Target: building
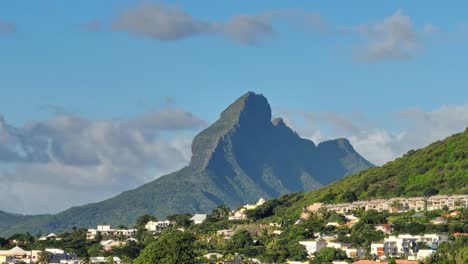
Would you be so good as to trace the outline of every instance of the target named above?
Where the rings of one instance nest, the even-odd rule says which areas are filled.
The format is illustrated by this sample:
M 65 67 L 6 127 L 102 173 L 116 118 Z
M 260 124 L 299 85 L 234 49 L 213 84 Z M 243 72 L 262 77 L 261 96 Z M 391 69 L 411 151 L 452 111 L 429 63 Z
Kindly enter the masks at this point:
M 305 247 L 307 252 L 309 255 L 313 255 L 314 253 L 318 252 L 327 246 L 327 242 L 323 240 L 315 240 L 311 241 L 299 241 L 299 243 Z
M 445 207 L 450 210 L 454 210 L 460 208 L 466 208 L 468 205 L 468 195 L 435 195 L 437 196 L 425 197 L 399 197 L 388 199 L 376 199 L 368 201 L 358 201 L 350 203 L 332 204 L 324 205 L 328 210 L 332 210 L 344 214 L 349 212 L 358 208 L 364 208 L 365 210 L 390 211 L 406 212 L 407 211 L 413 210 L 418 212 L 427 210 L 428 211 L 443 209 Z M 303 213 L 305 215 L 306 212 L 314 212 L 321 206 L 318 202 L 306 207 Z M 395 208 L 395 202 L 399 204 L 398 208 Z
M 435 251 L 436 250 L 430 249 L 422 249 L 418 251 L 417 256 L 417 260 L 423 260 L 431 256 Z
M 61 240 L 59 239 L 58 239 L 56 234 L 52 233 L 51 233 L 46 236 L 41 237 L 38 239 L 42 241 L 51 240 Z
M 90 259 L 91 263 L 109 263 L 109 258 L 111 257 L 91 257 Z M 112 257 L 113 261 L 117 264 L 121 264 L 121 259 L 118 257 Z
M 40 258 L 42 251 L 38 250 L 27 251 L 17 246 L 9 250 L 4 250 L 0 251 L 0 263 L 36 263 Z M 52 248 L 47 248 L 43 251 L 45 251 L 49 257 L 50 263 L 60 263 L 63 261 L 68 261 L 77 260 L 77 255 L 73 253 L 67 253 L 65 250 Z
M 191 218 L 189 219 L 195 223 L 193 224 L 200 224 L 204 222 L 206 220 L 207 216 L 206 214 L 196 214 Z
M 327 240 L 326 247 L 330 248 L 334 248 L 339 249 L 345 252 L 349 258 L 355 259 L 356 258 L 360 258 L 365 255 L 365 251 L 359 248 L 352 248 L 350 244 L 338 242 L 328 241 Z
M 219 259 L 223 258 L 223 255 L 218 253 L 208 253 L 202 256 L 209 260 L 212 259 Z
M 116 241 L 111 239 L 109 240 L 105 240 L 100 242 L 101 247 L 102 246 L 104 251 L 111 251 L 113 247 L 117 247 L 125 245 L 127 243 L 124 241 Z
M 145 225 L 145 229 L 146 229 L 151 232 L 160 232 L 164 229 L 170 226 L 171 226 L 171 222 L 168 220 L 164 220 L 166 221 L 150 221 Z
M 9 250 L 0 250 L 0 263 L 13 263 L 20 262 L 31 263 L 31 251 L 26 251 L 21 248 L 17 246 Z
M 403 234 L 405 235 L 390 236 L 382 242 L 378 243 L 371 243 L 371 255 L 375 256 L 379 258 L 386 256 L 396 257 L 407 256 L 416 256 L 419 250 L 417 246 L 419 242 L 425 243 L 429 247 L 434 250 L 437 249 L 439 244 L 445 241 L 448 241 L 448 237 L 445 235 L 433 234 L 417 235 L 415 236 L 407 234 Z
M 256 203 L 257 204 L 250 205 L 252 204 L 248 204 L 244 205 L 244 208 L 248 210 L 252 210 L 257 208 L 257 207 L 262 205 L 266 202 L 264 198 L 260 198 Z
M 120 236 L 128 238 L 136 235 L 137 229 L 112 229 L 110 225 L 98 225 L 96 229 L 88 229 L 86 236 L 87 241 L 88 240 L 92 240 L 96 238 L 97 234 L 101 234 L 103 237 L 114 236 Z
M 393 229 L 391 225 L 389 224 L 378 224 L 380 225 L 375 225 L 374 228 L 379 231 L 382 231 L 383 233 L 388 235 L 392 233 L 393 231 Z
M 226 240 L 230 239 L 236 232 L 236 230 L 230 229 L 225 229 L 221 230 L 218 230 L 217 233 L 218 235 L 222 235 Z

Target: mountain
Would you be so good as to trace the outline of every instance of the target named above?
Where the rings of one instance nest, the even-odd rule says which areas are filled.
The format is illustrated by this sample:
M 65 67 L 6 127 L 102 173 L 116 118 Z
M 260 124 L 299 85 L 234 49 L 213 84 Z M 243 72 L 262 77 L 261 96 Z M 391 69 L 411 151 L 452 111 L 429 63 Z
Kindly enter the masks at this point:
M 40 231 L 44 232 L 68 229 L 74 226 L 87 227 L 103 223 L 115 225 L 122 224 L 132 224 L 138 216 L 147 213 L 162 217 L 176 213 L 185 213 L 208 212 L 220 204 L 224 204 L 232 208 L 254 201 L 261 197 L 273 198 L 286 193 L 308 191 L 333 182 L 349 174 L 371 167 L 372 164 L 359 155 L 345 138 L 320 143 L 317 147 L 312 141 L 300 137 L 279 118 L 272 120 L 271 108 L 264 96 L 249 92 L 238 99 L 222 112 L 218 120 L 195 137 L 192 144 L 192 157 L 189 165 L 175 172 L 157 179 L 140 187 L 99 203 L 75 207 L 50 217 L 45 221 L 30 220 L 9 227 L 8 232 L 29 230 L 33 232 Z
M 468 194 L 468 127 L 464 132 L 453 135 L 443 140 L 435 142 L 424 148 L 417 150 L 411 150 L 403 156 L 380 167 L 374 167 L 344 178 L 320 189 L 304 194 L 292 195 L 281 200 L 288 214 L 297 214 L 305 206 L 315 202 L 336 203 L 351 202 L 355 200 L 366 200 L 378 198 L 428 196 L 439 194 Z

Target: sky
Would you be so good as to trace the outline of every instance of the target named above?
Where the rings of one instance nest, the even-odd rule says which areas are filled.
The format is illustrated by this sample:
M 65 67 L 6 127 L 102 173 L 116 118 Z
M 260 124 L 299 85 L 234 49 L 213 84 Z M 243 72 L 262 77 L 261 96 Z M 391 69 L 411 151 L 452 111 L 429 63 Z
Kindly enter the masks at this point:
M 248 91 L 265 94 L 271 104 L 274 116 L 280 116 L 303 137 L 319 142 L 340 137 L 347 137 L 359 153 L 376 165 L 381 165 L 409 151 L 464 130 L 468 125 L 468 79 L 465 74 L 468 64 L 468 22 L 466 1 L 396 1 L 112 1 L 49 1 L 0 1 L 0 183 L 0 210 L 24 214 L 55 213 L 73 206 L 104 200 L 189 164 L 191 139 L 200 131 L 218 118 L 220 112 L 238 97 Z

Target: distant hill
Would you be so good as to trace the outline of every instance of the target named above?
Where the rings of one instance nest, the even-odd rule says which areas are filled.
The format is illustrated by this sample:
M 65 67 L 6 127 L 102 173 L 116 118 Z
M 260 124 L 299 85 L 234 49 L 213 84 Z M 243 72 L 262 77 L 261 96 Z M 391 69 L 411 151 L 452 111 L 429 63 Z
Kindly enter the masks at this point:
M 233 208 L 256 200 L 261 197 L 273 198 L 285 193 L 309 191 L 338 180 L 344 176 L 371 167 L 372 164 L 359 155 L 345 138 L 324 142 L 316 146 L 312 141 L 301 138 L 279 118 L 272 121 L 271 108 L 264 96 L 249 92 L 238 99 L 220 114 L 220 118 L 213 124 L 195 137 L 192 144 L 192 157 L 189 165 L 175 172 L 157 179 L 140 187 L 99 203 L 75 207 L 58 214 L 37 220 L 33 219 L 16 224 L 0 230 L 0 234 L 19 231 L 44 232 L 65 230 L 74 227 L 88 227 L 103 223 L 115 225 L 123 224 L 128 225 L 133 223 L 138 216 L 148 213 L 161 218 L 176 213 L 185 213 L 208 212 L 217 206 L 223 204 Z
M 464 132 L 453 135 L 443 140 L 435 142 L 424 148 L 410 151 L 401 157 L 380 167 L 374 167 L 344 178 L 327 186 L 305 194 L 298 194 L 285 197 L 282 201 L 286 208 L 287 212 L 291 214 L 296 213 L 303 207 L 314 202 L 336 203 L 351 202 L 357 200 L 366 200 L 376 198 L 427 196 L 439 194 L 468 194 L 468 128 Z

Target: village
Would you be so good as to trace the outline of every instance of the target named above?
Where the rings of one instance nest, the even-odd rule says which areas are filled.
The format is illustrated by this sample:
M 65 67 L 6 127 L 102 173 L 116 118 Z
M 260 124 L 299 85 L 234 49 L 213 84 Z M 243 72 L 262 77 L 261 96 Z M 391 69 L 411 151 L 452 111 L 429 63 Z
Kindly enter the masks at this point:
M 333 214 L 337 221 L 324 221 L 323 232 L 316 232 L 313 239 L 300 240 L 296 243 L 304 248 L 311 260 L 321 252 L 328 249 L 339 250 L 346 255 L 346 260 L 334 260 L 333 264 L 356 263 L 360 264 L 375 263 L 385 263 L 391 259 L 398 263 L 417 264 L 434 254 L 442 243 L 449 243 L 455 237 L 468 236 L 468 233 L 458 232 L 423 233 L 413 234 L 395 232 L 396 224 L 388 223 L 372 224 L 374 231 L 379 233 L 383 239 L 378 241 L 373 241 L 366 247 L 358 246 L 349 234 L 341 235 L 336 231 L 342 229 L 350 229 L 364 220 L 352 213 L 359 210 L 376 214 L 383 212 L 390 214 L 394 217 L 401 215 L 407 215 L 408 219 L 416 221 L 425 217 L 425 213 L 441 212 L 430 216 L 429 224 L 435 227 L 445 225 L 452 220 L 460 218 L 468 203 L 468 195 L 456 195 L 450 196 L 439 195 L 430 197 L 419 197 L 382 199 L 341 204 L 334 204 L 314 203 L 304 208 L 299 218 L 295 220 L 293 226 L 299 227 L 311 219 L 328 215 Z M 143 239 L 142 232 L 148 237 L 156 237 L 167 229 L 174 228 L 182 232 L 193 230 L 206 224 L 212 216 L 205 214 L 195 214 L 189 218 L 190 224 L 184 227 L 178 225 L 176 221 L 151 219 L 144 222 L 144 226 L 132 228 L 119 227 L 115 229 L 109 225 L 100 225 L 86 230 L 85 239 L 88 243 L 97 242 L 97 254 L 85 258 L 78 256 L 77 252 L 68 252 L 64 249 L 48 247 L 26 250 L 19 245 L 29 246 L 27 242 L 19 240 L 9 242 L 15 246 L 8 250 L 0 250 L 0 263 L 4 264 L 17 263 L 38 264 L 42 263 L 57 264 L 106 263 L 115 263 L 120 264 L 131 263 L 131 259 L 122 259 L 121 256 L 113 255 L 115 249 L 131 245 L 137 245 Z M 234 223 L 230 228 L 217 229 L 206 241 L 215 238 L 229 242 L 239 231 L 253 226 L 249 218 L 249 213 L 265 206 L 268 202 L 261 198 L 257 203 L 245 205 L 234 211 L 229 212 L 224 221 Z M 239 258 L 248 263 L 271 263 L 262 261 L 255 257 L 242 256 L 242 258 L 223 255 L 221 251 L 205 251 L 200 258 L 205 260 L 198 263 L 242 263 Z M 255 226 L 261 226 L 273 237 L 279 237 L 285 230 L 283 224 L 276 221 Z M 52 245 L 59 244 L 63 238 L 60 234 L 51 233 L 36 238 L 36 244 L 41 245 Z M 286 260 L 290 264 L 307 263 L 309 261 Z

